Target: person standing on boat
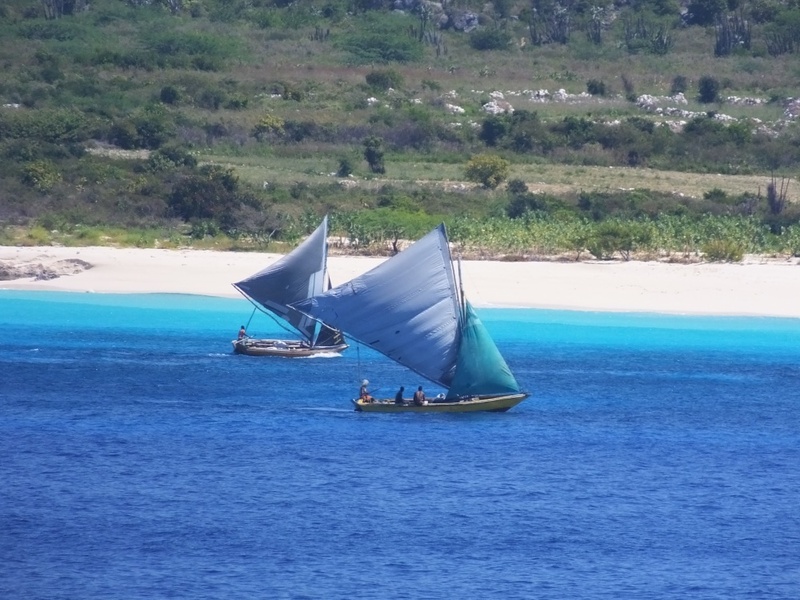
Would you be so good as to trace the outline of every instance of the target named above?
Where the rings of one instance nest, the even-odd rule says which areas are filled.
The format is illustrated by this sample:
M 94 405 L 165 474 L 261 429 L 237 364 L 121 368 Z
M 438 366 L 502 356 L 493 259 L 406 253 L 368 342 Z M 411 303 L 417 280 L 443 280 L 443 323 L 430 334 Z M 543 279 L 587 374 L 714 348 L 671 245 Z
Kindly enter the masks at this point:
M 367 402 L 372 402 L 372 397 L 369 393 L 367 387 L 370 382 L 366 379 L 362 380 L 359 395 L 360 400 Z
M 401 386 L 395 397 L 395 404 L 397 404 L 401 405 L 405 403 L 403 396 L 404 388 L 405 387 Z
M 240 328 L 238 335 L 238 340 L 241 340 L 247 337 L 246 330 L 244 325 L 243 324 Z
M 425 397 L 422 386 L 419 386 L 413 397 L 413 401 L 416 406 L 422 406 L 426 404 Z

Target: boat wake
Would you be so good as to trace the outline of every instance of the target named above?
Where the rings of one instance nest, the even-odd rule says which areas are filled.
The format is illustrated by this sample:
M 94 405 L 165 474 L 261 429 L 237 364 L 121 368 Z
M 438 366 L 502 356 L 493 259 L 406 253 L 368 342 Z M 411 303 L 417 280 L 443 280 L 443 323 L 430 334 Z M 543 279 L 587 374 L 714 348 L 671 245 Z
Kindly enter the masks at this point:
M 327 359 L 334 358 L 341 358 L 341 353 L 335 352 L 322 352 L 316 354 L 305 357 L 297 357 L 299 358 L 310 359 L 329 358 Z

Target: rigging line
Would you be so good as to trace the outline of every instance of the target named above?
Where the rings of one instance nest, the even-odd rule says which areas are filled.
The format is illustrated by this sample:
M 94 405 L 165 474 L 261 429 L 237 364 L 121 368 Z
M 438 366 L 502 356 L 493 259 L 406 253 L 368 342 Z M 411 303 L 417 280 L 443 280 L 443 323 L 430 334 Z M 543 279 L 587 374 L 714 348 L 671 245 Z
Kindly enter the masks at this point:
M 361 369 L 360 350 L 360 343 L 356 339 L 357 365 L 357 372 L 358 382 L 362 381 Z
M 256 309 L 265 314 L 273 320 L 277 324 L 283 329 L 287 332 L 293 335 L 297 335 L 297 332 L 293 328 L 287 327 L 286 322 L 271 311 L 263 307 L 257 303 L 251 298 L 246 295 L 244 296 L 253 304 L 254 308 L 254 314 Z M 252 314 L 251 317 L 252 320 Z
M 253 315 L 250 318 L 251 321 L 256 310 L 258 310 L 271 318 L 283 329 L 287 332 L 293 335 L 297 335 L 298 332 L 292 328 L 288 327 L 283 319 L 278 317 L 271 311 L 267 309 L 258 303 L 247 294 L 237 287 L 236 289 L 240 291 L 243 295 L 254 307 Z M 249 329 L 249 320 L 247 329 Z
M 461 320 L 463 324 L 466 318 L 466 297 L 464 293 L 463 286 L 463 278 L 461 268 L 461 254 L 459 253 L 457 260 L 458 279 L 459 293 L 459 306 L 461 313 Z
M 298 333 L 294 329 L 287 327 L 284 321 L 276 316 L 275 314 L 269 311 L 265 311 L 261 310 L 271 318 L 283 329 L 287 332 L 295 336 Z
M 245 328 L 246 331 L 249 331 L 250 325 L 251 322 L 254 316 L 257 309 L 258 308 L 254 307 L 253 311 L 250 316 L 250 317 L 247 322 L 247 324 Z

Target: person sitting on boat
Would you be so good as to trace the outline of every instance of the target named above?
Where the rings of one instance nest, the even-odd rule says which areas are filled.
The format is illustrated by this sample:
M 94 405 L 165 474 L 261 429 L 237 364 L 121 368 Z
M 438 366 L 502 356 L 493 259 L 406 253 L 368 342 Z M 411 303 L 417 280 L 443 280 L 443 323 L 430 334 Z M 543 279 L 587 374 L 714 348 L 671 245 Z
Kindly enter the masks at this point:
M 362 380 L 359 395 L 360 400 L 367 402 L 372 402 L 373 398 L 369 393 L 367 387 L 370 382 L 366 379 Z
M 395 397 L 395 404 L 397 404 L 401 405 L 405 403 L 405 401 L 403 397 L 404 388 L 405 387 L 401 386 L 398 391 Z
M 244 325 L 243 324 L 240 328 L 238 335 L 238 340 L 241 340 L 247 337 L 246 330 Z
M 427 404 L 423 390 L 422 386 L 419 386 L 413 397 L 413 401 L 416 406 L 422 406 Z

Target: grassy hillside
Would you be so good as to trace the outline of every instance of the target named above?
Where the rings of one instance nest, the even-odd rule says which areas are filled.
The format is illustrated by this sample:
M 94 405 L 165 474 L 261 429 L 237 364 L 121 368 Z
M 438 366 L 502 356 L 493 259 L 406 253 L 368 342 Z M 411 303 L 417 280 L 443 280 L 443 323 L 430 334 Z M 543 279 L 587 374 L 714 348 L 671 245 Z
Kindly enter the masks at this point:
M 451 4 L 277 1 L 158 0 L 35 1 L 9 0 L 0 7 L 0 155 L 0 243 L 44 243 L 211 244 L 220 247 L 262 247 L 275 239 L 295 240 L 324 212 L 332 213 L 339 233 L 370 242 L 415 235 L 442 218 L 473 247 L 485 246 L 526 256 L 589 250 L 596 256 L 700 252 L 731 260 L 747 251 L 800 253 L 797 169 L 800 159 L 796 82 L 800 77 L 800 21 L 791 3 L 742 3 L 733 9 L 696 1 L 682 18 L 679 4 L 660 3 L 598 7 L 537 3 Z M 495 222 L 505 241 L 475 226 Z M 708 219 L 725 221 L 725 227 L 708 227 Z

